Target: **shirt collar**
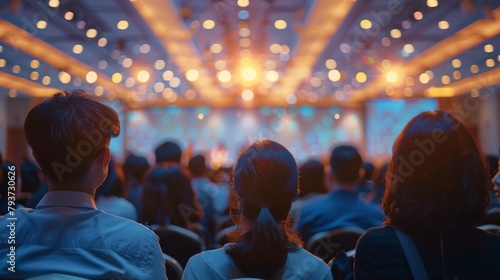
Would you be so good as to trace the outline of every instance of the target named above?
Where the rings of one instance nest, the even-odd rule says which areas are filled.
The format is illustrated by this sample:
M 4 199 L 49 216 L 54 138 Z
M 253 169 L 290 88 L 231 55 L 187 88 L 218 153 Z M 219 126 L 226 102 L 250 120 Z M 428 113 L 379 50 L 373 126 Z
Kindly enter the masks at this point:
M 88 193 L 76 191 L 49 191 L 42 199 L 36 207 L 36 209 L 43 207 L 61 207 L 84 208 L 89 208 L 95 210 L 97 209 L 94 198 L 90 195 Z

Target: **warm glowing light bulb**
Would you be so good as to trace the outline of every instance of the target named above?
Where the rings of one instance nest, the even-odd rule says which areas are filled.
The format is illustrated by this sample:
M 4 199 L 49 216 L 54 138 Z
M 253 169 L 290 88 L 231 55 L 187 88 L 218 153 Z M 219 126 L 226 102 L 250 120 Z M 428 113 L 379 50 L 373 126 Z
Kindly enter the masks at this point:
M 213 29 L 215 26 L 215 22 L 212 20 L 205 20 L 202 25 L 204 27 L 202 28 L 208 29 L 206 30 Z
M 479 66 L 475 64 L 474 64 L 470 66 L 470 71 L 473 73 L 478 73 L 479 71 Z
M 63 84 L 67 84 L 71 81 L 71 77 L 70 74 L 64 71 L 61 71 L 59 74 L 59 79 Z
M 336 82 L 340 80 L 341 76 L 341 74 L 338 70 L 334 69 L 328 72 L 328 77 L 331 81 Z
M 39 73 L 35 71 L 34 71 L 30 73 L 30 78 L 33 80 L 37 80 L 39 77 Z
M 53 8 L 57 8 L 58 7 L 60 3 L 59 0 L 50 0 L 48 4 L 49 6 L 49 7 Z
M 216 61 L 214 65 L 217 70 L 223 70 L 227 67 L 227 63 L 223 60 L 220 60 Z
M 398 29 L 392 29 L 390 32 L 391 37 L 396 38 L 396 39 L 401 37 L 401 31 Z
M 387 72 L 385 77 L 388 82 L 390 83 L 394 83 L 398 80 L 398 76 L 396 72 L 394 71 L 391 71 Z
M 421 75 L 420 73 L 419 80 L 422 84 L 427 84 L 430 80 L 430 78 L 428 74 L 426 73 L 422 73 Z
M 156 70 L 160 70 L 164 68 L 165 66 L 165 61 L 163 60 L 156 60 L 154 64 L 154 66 Z
M 51 79 L 50 76 L 44 76 L 42 79 L 42 84 L 47 85 L 49 85 L 51 83 Z
M 124 30 L 128 28 L 129 27 L 129 23 L 125 20 L 122 20 L 117 23 L 117 28 L 120 30 Z
M 121 73 L 116 72 L 116 74 L 115 72 L 112 76 L 112 81 L 115 83 L 120 83 L 122 81 L 122 77 Z
M 484 51 L 488 53 L 490 53 L 494 51 L 494 48 L 492 44 L 488 44 L 484 46 Z
M 243 8 L 248 6 L 249 4 L 249 0 L 238 0 L 237 3 L 238 6 Z
M 198 70 L 194 69 L 191 69 L 187 71 L 185 75 L 186 79 L 191 82 L 195 81 L 199 78 L 199 74 Z
M 443 85 L 444 84 L 446 85 L 450 83 L 450 77 L 447 75 L 443 75 L 441 79 Z
M 449 27 L 449 23 L 446 21 L 441 21 L 438 23 L 438 27 L 443 30 L 450 28 Z
M 337 66 L 337 64 L 335 60 L 333 59 L 329 59 L 325 61 L 325 66 L 329 69 L 335 69 Z
M 222 71 L 221 71 L 217 74 L 217 78 L 218 78 L 220 82 L 226 83 L 230 81 L 231 79 L 231 75 L 229 71 L 225 70 Z
M 64 18 L 69 21 L 70 19 L 71 21 L 74 17 L 74 13 L 70 11 L 69 11 L 65 13 Z
M 495 60 L 490 58 L 491 59 L 487 59 L 485 63 L 487 67 L 494 67 L 495 65 Z
M 126 58 L 122 61 L 122 65 L 124 68 L 128 68 L 132 66 L 133 62 L 131 58 Z
M 12 68 L 12 72 L 15 73 L 19 73 L 21 71 L 21 67 L 18 65 L 14 65 Z
M 433 7 L 437 7 L 438 5 L 438 1 L 436 0 L 427 0 L 427 6 L 433 8 Z
M 39 29 L 45 29 L 47 26 L 47 22 L 43 20 L 41 20 L 37 22 L 36 27 Z
M 403 48 L 406 53 L 410 54 L 414 52 L 414 46 L 411 44 L 405 44 Z
M 254 98 L 254 94 L 252 90 L 248 89 L 247 89 L 242 92 L 242 99 L 246 101 L 250 101 Z
M 89 71 L 86 75 L 86 80 L 88 83 L 92 83 L 96 82 L 98 77 L 96 72 L 94 71 Z
M 97 46 L 104 47 L 107 45 L 107 39 L 103 37 L 104 38 L 101 38 L 99 39 L 97 44 L 99 45 Z
M 249 67 L 244 69 L 243 68 L 242 74 L 242 78 L 247 81 L 252 81 L 256 79 L 257 73 L 256 73 L 255 69 Z
M 423 18 L 423 13 L 419 11 L 415 11 L 413 15 L 416 20 L 422 20 Z
M 266 72 L 266 80 L 270 82 L 277 82 L 279 78 L 279 76 L 278 72 L 274 70 L 271 70 Z
M 138 81 L 143 83 L 147 82 L 150 78 L 150 74 L 146 70 L 142 70 L 137 73 L 137 79 Z
M 73 53 L 77 54 L 81 54 L 83 51 L 83 46 L 79 44 L 75 44 L 77 45 L 74 45 L 73 49 Z
M 223 46 L 217 43 L 213 44 L 210 47 L 210 51 L 213 53 L 219 53 L 221 52 L 223 48 L 221 47 Z
M 282 20 L 276 20 L 274 24 L 275 28 L 278 29 L 284 29 L 288 26 L 287 25 L 286 21 Z
M 356 75 L 356 81 L 360 82 L 358 83 L 362 83 L 366 82 L 367 78 L 367 75 L 363 72 L 358 72 Z
M 168 70 L 167 70 L 162 74 L 162 78 L 166 81 L 170 81 L 174 76 L 174 73 L 172 71 Z
M 89 38 L 94 38 L 96 37 L 98 33 L 96 29 L 90 28 L 92 29 L 88 29 L 86 33 L 86 36 Z
M 30 63 L 31 68 L 35 69 L 39 67 L 40 64 L 39 61 L 34 59 L 34 61 L 33 59 Z
M 369 20 L 367 19 L 365 19 L 360 22 L 360 26 L 364 29 L 370 29 L 372 26 L 372 22 Z

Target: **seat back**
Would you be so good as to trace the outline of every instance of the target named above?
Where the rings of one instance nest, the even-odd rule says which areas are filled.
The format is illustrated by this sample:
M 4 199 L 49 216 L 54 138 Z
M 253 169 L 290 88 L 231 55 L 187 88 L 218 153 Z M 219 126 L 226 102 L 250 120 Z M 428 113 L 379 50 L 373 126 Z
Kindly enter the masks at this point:
M 167 279 L 172 280 L 180 280 L 182 279 L 183 269 L 179 262 L 170 256 L 166 254 L 163 253 L 163 255 L 165 262 L 166 271 Z
M 215 242 L 218 246 L 222 246 L 229 242 L 228 235 L 238 229 L 238 227 L 237 225 L 233 225 L 221 230 L 216 234 L 215 238 Z
M 340 251 L 349 251 L 355 248 L 358 240 L 365 231 L 365 230 L 360 228 L 354 227 L 345 227 L 326 232 L 317 233 L 310 238 L 305 245 L 306 250 L 322 259 L 327 263 Z
M 26 278 L 26 280 L 83 280 L 88 278 L 82 278 L 80 277 L 63 274 L 57 273 L 52 273 L 44 275 L 43 275 L 30 278 Z
M 216 234 L 222 230 L 229 227 L 234 225 L 234 223 L 232 220 L 231 215 L 223 215 L 225 216 L 218 217 L 215 222 L 214 233 Z
M 160 246 L 163 252 L 177 260 L 182 267 L 184 268 L 190 257 L 203 251 L 206 250 L 203 240 L 195 233 L 180 227 L 172 225 L 166 225 L 162 226 L 154 225 L 150 227 L 159 237 Z
M 485 224 L 477 227 L 478 229 L 482 229 L 482 230 L 495 234 L 499 234 L 500 232 L 500 227 L 499 225 L 491 224 Z

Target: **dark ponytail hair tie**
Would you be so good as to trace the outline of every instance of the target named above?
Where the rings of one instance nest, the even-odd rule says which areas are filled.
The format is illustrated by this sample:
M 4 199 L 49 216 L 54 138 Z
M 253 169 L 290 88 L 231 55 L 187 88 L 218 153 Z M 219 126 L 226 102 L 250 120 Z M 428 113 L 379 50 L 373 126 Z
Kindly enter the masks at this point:
M 270 209 L 270 205 L 266 204 L 262 204 L 260 207 L 260 209 L 266 208 Z

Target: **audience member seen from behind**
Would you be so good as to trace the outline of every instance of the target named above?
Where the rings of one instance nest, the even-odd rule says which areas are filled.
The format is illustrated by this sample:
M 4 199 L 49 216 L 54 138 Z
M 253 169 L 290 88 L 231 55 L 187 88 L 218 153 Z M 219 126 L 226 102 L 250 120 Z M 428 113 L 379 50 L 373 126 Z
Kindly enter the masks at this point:
M 123 165 L 123 170 L 125 177 L 125 198 L 133 204 L 137 211 L 137 217 L 140 217 L 141 201 L 143 189 L 143 181 L 146 174 L 150 166 L 146 158 L 141 156 L 131 154 L 127 156 L 127 157 Z
M 123 198 L 125 190 L 123 172 L 120 166 L 116 164 L 113 158 L 111 158 L 108 169 L 108 173 L 106 178 L 100 187 L 96 190 L 96 202 L 97 208 L 107 213 L 132 220 L 137 222 L 137 211 L 132 203 Z
M 157 236 L 147 228 L 132 221 L 114 216 L 97 210 L 94 198 L 96 189 L 100 186 L 107 176 L 110 153 L 109 147 L 110 138 L 119 134 L 120 126 L 118 115 L 109 107 L 95 100 L 83 91 L 78 90 L 71 93 L 61 92 L 34 107 L 28 114 L 24 126 L 27 140 L 31 147 L 34 158 L 48 180 L 49 190 L 35 209 L 19 209 L 15 211 L 16 254 L 15 272 L 8 271 L 10 264 L 4 260 L 0 265 L 0 279 L 26 279 L 54 273 L 90 279 L 132 278 L 137 279 L 165 279 L 165 267 Z M 7 256 L 11 245 L 7 244 L 9 231 L 4 230 L 0 232 L 0 255 Z M 5 215 L 0 220 L 1 228 L 5 229 L 10 222 Z
M 494 236 L 475 227 L 484 215 L 489 203 L 488 171 L 486 167 L 484 157 L 466 128 L 454 116 L 442 111 L 433 111 L 419 114 L 408 123 L 395 141 L 392 158 L 386 177 L 386 189 L 383 200 L 383 208 L 386 215 L 384 226 L 370 229 L 358 240 L 355 258 L 355 279 L 412 279 L 412 274 L 392 226 L 397 227 L 408 235 L 415 244 L 429 279 L 498 279 L 500 272 L 500 236 Z
M 35 162 L 32 161 L 27 158 L 26 157 L 20 166 L 21 183 L 22 185 L 20 190 L 24 193 L 28 193 L 32 194 L 36 192 L 39 188 L 41 184 L 37 166 Z
M 166 141 L 155 149 L 156 164 L 146 175 L 141 203 L 141 215 L 143 223 L 156 224 L 171 224 L 183 227 L 197 232 L 201 231 L 199 222 L 203 214 L 189 179 L 183 172 L 180 165 L 182 155 L 182 151 L 178 145 L 171 141 Z
M 356 148 L 345 145 L 337 147 L 332 151 L 330 159 L 330 170 L 327 181 L 330 192 L 305 202 L 297 214 L 296 228 L 302 235 L 303 240 L 306 241 L 317 233 L 328 231 L 344 227 L 357 227 L 363 229 L 381 225 L 383 218 L 382 211 L 378 205 L 366 202 L 360 199 L 358 193 L 358 187 L 363 178 L 362 159 Z
M 492 181 L 494 185 L 494 192 L 497 199 L 500 204 L 500 160 L 499 158 L 497 172 L 493 178 Z M 500 150 L 499 148 L 499 152 L 500 154 Z
M 389 167 L 389 163 L 385 163 L 380 169 L 374 183 L 374 185 L 371 191 L 364 197 L 365 201 L 371 202 L 377 204 L 381 204 L 382 199 L 385 189 L 385 179 L 388 167 Z
M 254 143 L 241 154 L 236 164 L 234 174 L 234 187 L 238 198 L 234 203 L 240 214 L 235 222 L 240 224 L 239 236 L 234 243 L 229 243 L 220 249 L 203 252 L 192 257 L 188 263 L 184 272 L 183 279 L 230 279 L 248 277 L 268 279 L 332 279 L 331 274 L 327 265 L 321 260 L 302 249 L 298 238 L 287 226 L 288 215 L 292 200 L 298 193 L 298 172 L 294 158 L 283 146 L 270 140 L 263 140 Z
M 205 235 L 210 241 L 214 241 L 213 239 L 215 223 L 218 217 L 222 216 L 229 203 L 229 189 L 223 189 L 212 182 L 208 177 L 208 172 L 209 170 L 206 165 L 205 157 L 201 155 L 197 155 L 189 160 L 188 167 L 191 177 L 191 184 L 202 208 L 204 215 L 201 221 L 205 231 Z
M 325 177 L 324 166 L 320 161 L 312 159 L 307 161 L 299 167 L 299 196 L 296 200 L 292 202 L 290 213 L 292 217 L 295 217 L 296 213 L 301 207 L 304 202 L 316 197 L 327 192 L 324 177 Z
M 498 163 L 500 159 L 499 156 L 495 155 L 488 155 L 486 156 L 490 174 L 490 178 L 494 178 L 498 171 Z M 492 179 L 491 190 L 491 200 L 490 200 L 492 208 L 500 208 L 500 202 L 495 194 L 495 190 L 494 189 L 495 185 L 493 180 Z
M 500 225 L 500 207 L 498 206 L 500 203 L 500 159 L 496 157 L 497 163 L 496 161 L 496 166 L 493 166 L 491 162 L 490 167 L 490 176 L 493 176 L 491 181 L 493 185 L 493 196 L 492 201 L 493 199 L 498 203 L 492 205 L 492 208 L 488 209 L 487 213 L 485 217 L 481 222 L 481 224 L 491 224 Z M 493 168 L 497 166 L 499 168 Z
M 374 183 L 371 180 L 375 169 L 373 164 L 369 162 L 363 162 L 362 167 L 364 174 L 362 182 L 359 184 L 358 188 L 358 192 L 360 196 L 364 198 L 374 187 Z

